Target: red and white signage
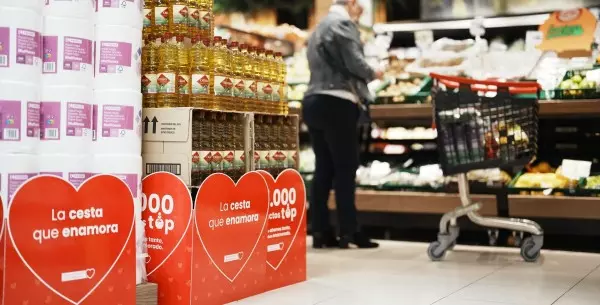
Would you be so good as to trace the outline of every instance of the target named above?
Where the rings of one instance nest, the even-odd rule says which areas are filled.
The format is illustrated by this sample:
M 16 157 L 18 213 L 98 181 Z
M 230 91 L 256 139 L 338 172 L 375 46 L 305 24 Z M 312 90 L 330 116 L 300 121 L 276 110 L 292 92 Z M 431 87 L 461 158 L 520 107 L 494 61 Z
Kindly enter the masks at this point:
M 136 253 L 135 248 L 134 201 L 128 186 L 117 177 L 106 175 L 90 178 L 78 188 L 60 178 L 48 176 L 35 177 L 24 184 L 17 190 L 8 209 L 7 224 L 7 243 L 6 247 L 4 304 L 44 304 L 55 305 L 72 304 L 93 305 L 116 304 L 135 305 L 135 269 Z

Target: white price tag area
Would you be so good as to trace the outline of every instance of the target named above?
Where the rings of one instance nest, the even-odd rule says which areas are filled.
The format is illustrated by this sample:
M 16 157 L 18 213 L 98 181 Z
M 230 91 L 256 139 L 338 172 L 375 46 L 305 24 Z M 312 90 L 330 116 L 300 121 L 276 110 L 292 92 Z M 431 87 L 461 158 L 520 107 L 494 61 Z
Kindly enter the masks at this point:
M 538 45 L 542 43 L 544 36 L 542 32 L 540 31 L 527 31 L 526 34 L 526 51 L 532 51 L 536 50 Z
M 581 178 L 586 178 L 590 176 L 591 172 L 592 162 L 586 161 L 582 161 L 565 159 L 562 163 L 562 175 L 570 179 L 577 180 Z
M 414 33 L 415 37 L 415 42 L 416 46 L 422 49 L 426 49 L 433 44 L 434 40 L 434 38 L 433 31 L 429 30 L 425 30 L 423 31 L 417 31 Z

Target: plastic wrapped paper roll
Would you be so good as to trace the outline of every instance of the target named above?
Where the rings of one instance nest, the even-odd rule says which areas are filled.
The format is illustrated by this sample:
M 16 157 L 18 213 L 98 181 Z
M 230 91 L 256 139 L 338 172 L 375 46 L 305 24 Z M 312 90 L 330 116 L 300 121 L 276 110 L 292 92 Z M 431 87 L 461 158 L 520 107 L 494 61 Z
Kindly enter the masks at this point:
M 107 26 L 97 25 L 96 30 L 95 73 L 95 79 L 94 90 L 113 90 L 118 89 L 129 90 L 141 92 L 141 49 L 142 31 L 138 28 L 119 26 Z
M 0 7 L 12 7 L 16 8 L 32 10 L 39 14 L 41 14 L 44 6 L 44 2 L 40 0 L 0 0 Z
M 92 168 L 93 156 L 91 155 L 76 155 L 58 154 L 56 155 L 38 155 L 38 162 L 40 175 L 51 175 L 63 178 L 77 188 L 88 179 L 93 176 Z
M 144 1 L 142 0 L 98 0 L 96 10 L 96 25 L 116 25 L 132 27 L 138 29 L 142 29 Z
M 43 16 L 60 17 L 73 18 L 77 18 L 87 20 L 92 20 L 96 1 L 102 1 L 100 0 L 45 0 L 45 5 L 43 11 Z M 15 1 L 23 1 L 21 0 L 12 0 Z
M 9 82 L 0 82 L 0 154 L 20 153 L 31 154 L 36 152 L 40 136 L 40 99 L 38 87 L 29 84 Z
M 0 7 L 0 80 L 5 81 L 17 81 L 39 86 L 40 82 L 42 69 L 41 46 L 42 41 L 41 37 L 42 19 L 41 15 L 35 11 L 29 10 L 6 7 Z
M 47 17 L 44 18 L 43 37 L 43 69 L 42 82 L 43 86 L 84 86 L 89 87 L 93 86 L 93 51 L 94 29 L 93 23 L 89 20 L 65 18 Z
M 81 87 L 43 87 L 40 107 L 40 129 L 41 139 L 38 150 L 39 154 L 86 154 L 91 152 L 93 131 L 92 126 L 93 110 L 92 106 L 93 94 L 91 88 Z
M 139 156 L 141 155 L 141 126 L 142 94 L 139 92 L 120 90 L 112 91 L 94 91 L 94 113 L 95 127 L 93 149 L 93 154 L 125 154 Z
M 31 178 L 35 177 L 39 174 L 37 159 L 36 155 L 28 154 L 2 154 L 0 157 L 0 196 L 5 208 L 7 208 L 12 197 L 19 187 L 25 182 Z

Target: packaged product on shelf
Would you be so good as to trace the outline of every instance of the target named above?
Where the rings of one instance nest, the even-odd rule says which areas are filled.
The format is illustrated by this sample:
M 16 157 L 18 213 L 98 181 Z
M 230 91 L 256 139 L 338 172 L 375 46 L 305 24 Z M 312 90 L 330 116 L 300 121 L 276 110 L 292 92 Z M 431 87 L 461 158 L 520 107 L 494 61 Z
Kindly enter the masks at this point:
M 232 178 L 236 181 L 241 178 L 246 171 L 246 164 L 245 160 L 248 160 L 247 154 L 244 148 L 245 138 L 244 139 L 245 129 L 243 116 L 234 113 L 231 117 L 231 123 L 233 130 L 233 136 L 232 140 L 233 142 L 234 154 L 232 174 Z
M 93 20 L 93 15 L 95 7 L 91 1 L 66 0 L 45 0 L 45 5 L 43 11 L 44 16 L 58 17 L 75 18 L 83 19 L 88 20 Z M 21 0 L 17 0 L 20 2 Z M 103 0 L 96 0 L 101 1 Z
M 40 94 L 39 87 L 32 85 L 22 83 L 0 82 L 0 154 L 33 154 L 37 151 L 40 139 Z
M 94 75 L 93 59 L 94 24 L 90 20 L 69 18 L 44 17 L 43 38 L 42 36 L 43 46 L 42 52 L 43 60 L 43 68 L 42 81 L 44 86 L 58 86 L 63 85 L 92 87 Z
M 153 8 L 154 12 L 153 18 L 154 18 L 153 22 L 152 31 L 153 37 L 160 38 L 169 32 L 170 14 L 170 10 L 168 0 L 154 0 Z
M 14 194 L 23 183 L 39 174 L 38 159 L 36 155 L 30 154 L 2 154 L 0 157 L 0 168 L 3 168 L 0 172 L 0 196 L 5 209 L 9 206 L 11 200 Z
M 247 91 L 250 98 L 250 105 L 249 110 L 254 112 L 258 112 L 262 111 L 262 106 L 260 98 L 258 91 L 260 82 L 261 84 L 262 71 L 260 58 L 258 56 L 257 49 L 254 47 L 248 47 L 248 63 L 251 67 L 250 68 L 252 71 L 252 77 L 249 81 L 249 91 Z M 246 67 L 247 71 L 250 67 Z
M 42 21 L 40 14 L 34 11 L 9 7 L 3 7 L 0 11 L 0 79 L 4 81 L 14 81 L 23 82 L 39 86 L 41 77 L 42 65 L 42 41 L 41 37 Z
M 153 108 L 157 107 L 158 97 L 157 98 L 158 92 L 158 46 L 155 42 L 151 41 L 145 44 L 142 50 L 142 75 L 141 84 L 143 96 L 143 106 L 146 107 Z
M 130 27 L 98 25 L 96 29 L 95 73 L 94 86 L 94 90 L 132 90 L 137 92 L 141 92 L 141 85 L 140 80 L 141 74 L 142 32 L 138 29 Z
M 177 36 L 181 36 L 182 37 L 188 35 L 189 30 L 188 27 L 189 10 L 188 5 L 188 0 L 169 0 L 169 32 Z
M 190 52 L 191 70 L 191 106 L 199 108 L 210 109 L 214 108 L 213 102 L 214 96 L 214 82 L 212 82 L 213 76 L 213 72 L 212 68 L 213 64 L 213 54 L 209 39 L 205 39 L 203 40 L 198 40 L 192 47 Z
M 120 90 L 102 91 L 98 90 L 94 92 L 94 131 L 95 139 L 92 146 L 92 152 L 95 154 L 116 154 L 141 155 L 141 149 L 142 123 L 145 131 L 153 127 L 149 124 L 157 124 L 154 122 L 150 122 L 148 118 L 142 118 L 142 95 L 140 92 Z
M 191 83 L 190 68 L 190 58 L 189 60 L 190 53 L 189 49 L 183 42 L 183 37 L 178 37 L 177 50 L 177 74 L 176 78 L 177 106 L 180 107 L 186 107 L 190 106 Z
M 93 90 L 89 87 L 75 87 L 49 86 L 42 88 L 40 108 L 40 129 L 41 139 L 38 150 L 39 154 L 86 154 L 90 153 L 93 135 L 93 108 L 92 104 L 93 98 Z
M 119 0 L 96 0 L 96 6 L 95 21 L 97 25 L 118 25 L 132 27 L 138 29 L 143 29 L 143 21 L 145 17 L 142 14 L 144 13 L 143 9 L 145 0 L 129 0 L 125 1 Z
M 74 187 L 78 188 L 81 184 L 94 175 L 93 164 L 94 159 L 92 154 L 81 155 L 71 154 L 45 154 L 41 155 L 38 155 L 38 162 L 40 175 L 50 175 L 59 177 L 71 183 Z
M 162 42 L 159 47 L 158 52 L 157 95 L 157 103 L 158 107 L 178 107 L 177 80 L 178 58 L 177 59 L 178 47 L 175 38 L 168 33 L 164 37 Z
M 285 132 L 284 132 L 287 144 L 287 150 L 286 154 L 287 166 L 285 167 L 298 170 L 299 166 L 298 137 L 298 127 L 299 121 L 297 116 L 286 116 L 285 119 Z
M 153 31 L 154 27 L 154 19 L 155 21 L 154 12 L 155 14 L 154 5 L 154 0 L 144 0 L 143 17 L 143 38 L 145 42 L 153 39 L 154 35 Z
M 214 112 L 210 114 L 210 118 L 211 122 L 214 126 L 211 134 L 211 139 L 213 151 L 211 153 L 211 168 L 212 172 L 223 172 L 225 164 L 224 163 L 224 155 L 226 146 L 225 142 L 227 142 L 226 133 L 226 114 L 221 112 L 217 113 Z
M 255 96 L 254 91 L 252 91 L 251 87 L 254 83 L 254 74 L 253 63 L 251 55 L 249 52 L 249 46 L 243 43 L 240 47 L 240 52 L 238 60 L 238 64 L 241 65 L 242 72 L 241 73 L 241 79 L 244 85 L 242 96 L 244 105 L 244 111 L 254 111 Z
M 214 42 L 213 54 L 214 58 L 213 64 L 214 80 L 213 79 L 214 87 L 214 96 L 216 109 L 223 110 L 233 110 L 233 84 L 230 58 L 231 59 L 230 53 L 227 47 L 227 41 L 223 40 L 219 37 L 215 37 Z
M 267 120 L 265 115 L 256 115 L 254 120 L 255 142 L 254 152 L 255 170 L 263 170 L 269 172 L 270 166 L 270 148 Z
M 274 114 L 279 114 L 280 110 L 280 98 L 278 95 L 280 86 L 279 81 L 279 72 L 278 65 L 276 61 L 272 50 L 268 50 L 265 55 L 266 55 L 269 73 L 269 83 L 264 88 L 266 101 L 269 102 L 269 113 Z
M 286 81 L 287 77 L 287 66 L 283 58 L 282 53 L 275 53 L 275 58 L 277 67 L 278 77 L 278 88 L 274 91 L 275 96 L 274 100 L 279 101 L 279 114 L 287 115 L 289 112 L 289 106 L 287 100 L 287 85 Z
M 214 35 L 214 17 L 213 12 L 214 0 L 195 0 L 199 2 L 199 19 L 200 23 L 199 26 L 200 30 L 200 34 L 202 38 L 212 38 Z
M 191 186 L 200 186 L 205 179 L 213 173 L 211 165 L 212 159 L 212 139 L 211 135 L 213 132 L 214 124 L 209 118 L 209 112 L 205 111 L 197 111 L 193 113 L 192 132 L 193 140 L 192 145 Z
M 202 40 L 200 33 L 200 2 L 202 1 L 196 0 L 190 0 L 188 4 L 188 34 L 190 38 L 200 37 Z M 208 38 L 213 37 L 209 36 Z
M 267 102 L 267 97 L 264 90 L 268 83 L 270 78 L 270 72 L 269 65 L 266 59 L 265 50 L 263 49 L 257 49 L 256 60 L 255 65 L 257 65 L 259 72 L 257 81 L 257 100 L 258 112 L 265 113 L 269 113 L 270 102 Z
M 232 110 L 241 111 L 245 111 L 245 93 L 246 87 L 244 77 L 244 57 L 239 48 L 238 42 L 233 42 L 230 44 L 232 63 L 233 87 L 234 106 Z

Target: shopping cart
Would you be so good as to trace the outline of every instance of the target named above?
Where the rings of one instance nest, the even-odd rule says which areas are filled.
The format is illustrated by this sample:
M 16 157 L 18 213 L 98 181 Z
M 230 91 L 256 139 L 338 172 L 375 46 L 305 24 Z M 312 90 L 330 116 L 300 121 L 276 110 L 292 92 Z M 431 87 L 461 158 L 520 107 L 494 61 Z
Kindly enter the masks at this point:
M 431 243 L 428 249 L 428 254 L 432 261 L 442 260 L 448 250 L 452 250 L 459 235 L 456 219 L 465 215 L 475 224 L 489 228 L 504 229 L 532 234 L 521 243 L 521 255 L 526 262 L 534 262 L 539 258 L 543 242 L 543 231 L 538 224 L 530 220 L 518 219 L 482 217 L 478 212 L 483 204 L 471 202 L 467 174 L 470 170 L 504 167 L 523 167 L 536 157 L 537 149 L 538 127 L 538 99 L 539 85 L 534 82 L 507 82 L 481 81 L 464 78 L 432 74 L 434 84 L 433 93 L 435 124 L 438 131 L 438 143 L 441 167 L 445 175 L 457 175 L 460 199 L 462 206 L 444 215 L 440 222 L 440 230 L 437 241 Z

